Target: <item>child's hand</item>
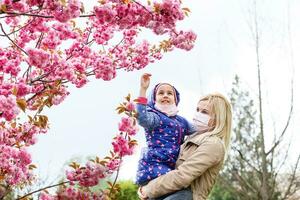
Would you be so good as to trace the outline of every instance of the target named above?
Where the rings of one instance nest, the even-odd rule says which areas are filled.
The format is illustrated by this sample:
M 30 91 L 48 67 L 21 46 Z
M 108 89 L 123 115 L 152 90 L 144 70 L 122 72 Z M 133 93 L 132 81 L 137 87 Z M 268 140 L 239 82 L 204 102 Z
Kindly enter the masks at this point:
M 141 82 L 140 83 L 141 89 L 146 90 L 148 89 L 150 82 L 150 78 L 151 74 L 147 73 L 144 73 L 141 78 Z

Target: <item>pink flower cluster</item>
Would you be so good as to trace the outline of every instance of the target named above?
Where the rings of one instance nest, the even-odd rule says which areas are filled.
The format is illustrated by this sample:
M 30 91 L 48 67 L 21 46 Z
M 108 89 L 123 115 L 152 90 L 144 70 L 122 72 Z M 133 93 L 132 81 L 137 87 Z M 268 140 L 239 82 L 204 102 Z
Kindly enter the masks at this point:
M 121 160 L 116 158 L 113 158 L 109 160 L 106 164 L 107 170 L 108 168 L 108 173 L 111 174 L 119 168 L 121 164 Z
M 31 162 L 30 155 L 20 146 L 29 146 L 36 143 L 36 135 L 47 132 L 48 127 L 47 118 L 41 115 L 45 108 L 60 104 L 69 95 L 68 84 L 72 84 L 79 88 L 88 83 L 90 76 L 107 81 L 111 80 L 116 77 L 117 70 L 123 69 L 127 71 L 139 70 L 153 62 L 162 58 L 162 51 L 172 51 L 174 47 L 189 50 L 193 47 L 196 36 L 193 32 L 176 31 L 176 23 L 184 18 L 180 0 L 164 0 L 146 5 L 138 1 L 105 0 L 99 2 L 92 10 L 85 12 L 84 4 L 88 2 L 77 0 L 58 1 L 54 0 L 1 0 L 2 15 L 5 19 L 0 21 L 4 28 L 0 35 L 9 42 L 1 42 L 0 53 L 0 121 L 2 125 L 0 132 L 0 171 L 7 185 L 14 185 L 25 184 L 30 177 L 29 168 Z M 84 167 L 68 173 L 68 178 L 74 182 L 78 181 L 81 186 L 90 186 L 96 184 L 98 180 L 109 175 L 118 169 L 121 163 L 120 158 L 126 155 L 131 155 L 137 142 L 129 138 L 136 134 L 137 130 L 133 115 L 134 111 L 133 103 L 128 102 L 124 107 L 128 116 L 123 118 L 119 124 L 119 129 L 122 133 L 116 136 L 112 142 L 114 152 L 111 158 L 105 160 L 105 164 L 97 162 L 88 164 Z M 166 46 L 152 44 L 137 37 L 145 28 L 159 35 L 164 34 L 168 37 Z M 66 198 L 75 199 L 86 198 L 83 193 L 71 188 L 62 192 Z M 20 121 L 19 115 L 21 108 L 28 117 L 28 121 Z M 77 23 L 82 20 L 86 20 L 85 23 Z M 44 193 L 44 199 L 49 198 Z
M 77 188 L 70 186 L 60 190 L 57 195 L 52 195 L 44 192 L 43 191 L 39 197 L 39 200 L 80 200 L 104 200 L 106 199 L 104 195 L 100 193 L 101 194 L 98 194 L 94 192 L 81 190 Z
M 98 20 L 97 19 L 98 24 L 97 22 L 98 25 L 103 24 L 108 24 L 112 22 L 114 20 L 116 20 L 117 14 L 116 10 L 114 10 L 112 4 L 105 4 L 101 6 L 95 6 L 94 8 L 94 12 Z
M 16 101 L 16 97 L 12 95 L 4 96 L 5 95 L 0 95 L 0 115 L 1 119 L 3 117 L 5 120 L 10 121 L 12 120 L 19 114 L 20 110 L 17 106 Z
M 177 20 L 183 20 L 184 18 L 184 14 L 180 7 L 180 0 L 163 0 L 162 3 L 155 3 L 156 13 L 154 16 L 155 21 L 154 19 L 148 26 L 149 26 L 153 29 L 156 34 L 163 34 L 167 32 L 169 28 L 169 30 L 174 30 L 176 25 Z
M 111 157 L 106 157 L 105 159 L 101 160 L 98 158 L 87 163 L 83 168 L 78 165 L 69 165 L 74 168 L 66 173 L 66 175 L 68 180 L 71 181 L 71 185 L 77 183 L 81 186 L 86 187 L 91 187 L 97 185 L 101 179 L 105 178 L 112 174 L 120 168 L 123 156 L 130 155 L 133 153 L 134 149 L 137 144 L 135 140 L 132 140 L 130 136 L 136 135 L 137 127 L 136 118 L 134 117 L 136 112 L 134 103 L 130 100 L 130 96 L 126 97 L 127 101 L 120 107 L 117 108 L 120 109 L 119 113 L 125 113 L 128 117 L 122 117 L 121 121 L 119 124 L 119 130 L 121 133 L 114 138 L 112 143 L 113 149 L 111 152 Z
M 55 1 L 57 2 L 55 9 L 53 11 L 53 15 L 55 19 L 61 22 L 66 22 L 71 19 L 78 17 L 80 15 L 80 11 L 81 5 L 79 0 L 68 0 L 67 6 L 59 4 L 59 1 Z
M 24 149 L 19 149 L 5 145 L 4 145 L 0 143 L 0 166 L 1 172 L 6 174 L 5 179 L 5 180 L 8 184 L 12 186 L 29 181 L 31 178 L 31 173 L 28 168 L 28 166 L 31 162 L 31 157 L 29 153 Z
M 116 137 L 112 143 L 114 152 L 115 152 L 121 155 L 122 156 L 128 155 L 132 155 L 133 154 L 133 150 L 135 146 L 134 145 L 130 145 L 129 141 L 125 139 L 122 135 L 120 135 Z
M 191 31 L 186 32 L 182 31 L 181 31 L 177 34 L 172 34 L 172 36 L 171 41 L 174 46 L 178 48 L 183 49 L 188 51 L 192 49 L 194 45 L 194 43 L 197 37 L 195 33 Z
M 45 51 L 41 49 L 37 49 L 29 48 L 27 51 L 29 59 L 28 61 L 30 65 L 35 66 L 38 68 L 43 68 L 49 64 L 50 59 L 50 55 Z
M 38 134 L 42 134 L 46 133 L 47 129 L 45 129 L 38 127 L 31 123 L 27 122 L 25 122 L 25 123 L 14 126 L 8 125 L 4 126 L 2 130 L 0 132 L 0 145 L 15 146 L 16 144 L 21 145 L 28 146 L 32 145 L 36 143 L 36 135 Z
M 102 179 L 107 176 L 106 171 L 106 169 L 103 165 L 99 164 L 91 163 L 93 162 L 88 162 L 85 167 L 79 168 L 74 171 L 68 171 L 67 174 L 67 179 L 71 181 L 78 181 L 81 186 L 88 187 L 94 186 L 98 184 L 100 179 Z
M 94 69 L 95 70 L 93 70 L 95 74 L 95 78 L 99 79 L 100 78 L 106 81 L 108 81 L 112 79 L 116 76 L 116 67 L 112 60 L 109 56 L 103 55 L 99 55 L 101 56 L 96 56 L 93 64 L 92 64 Z
M 73 39 L 77 39 L 75 38 L 79 37 L 79 33 L 78 33 L 73 30 L 72 29 L 70 24 L 62 23 L 56 22 L 58 23 L 53 24 L 51 28 L 48 30 L 42 32 L 46 32 L 46 35 L 42 41 L 42 46 L 46 47 L 49 49 L 55 49 L 60 45 L 63 40 Z
M 132 117 L 122 117 L 122 119 L 120 123 L 119 124 L 119 131 L 129 133 L 127 134 L 131 136 L 136 134 L 138 130 L 138 127 L 134 125 L 136 123 L 136 119 Z M 128 107 L 130 110 L 132 106 L 130 103 L 128 106 Z
M 8 74 L 12 76 L 16 77 L 21 70 L 20 66 L 22 59 L 21 61 L 21 56 L 19 53 L 12 49 L 2 49 L 0 46 L 0 73 Z
M 7 4 L 6 5 L 9 10 L 11 10 L 9 9 L 18 11 L 22 12 L 26 12 L 29 8 L 29 5 L 24 1 L 19 1 L 7 0 L 3 0 L 3 4 Z
M 135 106 L 134 102 L 130 101 L 129 102 L 125 102 L 125 107 L 127 111 L 131 112 L 135 110 Z
M 184 19 L 184 14 L 180 6 L 180 0 L 163 0 L 161 3 L 155 2 L 153 7 L 147 5 L 141 7 L 141 3 L 137 4 L 137 3 L 124 4 L 119 2 L 113 1 L 108 1 L 100 6 L 95 6 L 94 10 L 97 20 L 97 24 L 104 24 L 117 25 L 120 30 L 125 29 L 129 29 L 133 27 L 138 26 L 149 28 L 153 30 L 157 34 L 163 34 L 169 32 L 170 30 L 174 30 L 177 21 Z

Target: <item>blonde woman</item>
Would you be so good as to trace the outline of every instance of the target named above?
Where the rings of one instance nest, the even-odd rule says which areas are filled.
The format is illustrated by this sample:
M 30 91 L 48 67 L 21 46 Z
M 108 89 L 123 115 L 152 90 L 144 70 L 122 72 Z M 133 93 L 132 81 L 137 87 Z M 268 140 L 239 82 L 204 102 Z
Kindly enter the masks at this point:
M 230 141 L 231 126 L 232 116 L 230 102 L 222 95 L 217 93 L 205 96 L 199 100 L 196 110 L 197 111 L 193 120 L 196 126 L 198 131 L 192 135 L 188 137 L 181 147 L 180 154 L 176 163 L 176 169 L 151 181 L 146 185 L 139 188 L 138 194 L 141 199 L 172 200 L 206 200 L 222 167 Z

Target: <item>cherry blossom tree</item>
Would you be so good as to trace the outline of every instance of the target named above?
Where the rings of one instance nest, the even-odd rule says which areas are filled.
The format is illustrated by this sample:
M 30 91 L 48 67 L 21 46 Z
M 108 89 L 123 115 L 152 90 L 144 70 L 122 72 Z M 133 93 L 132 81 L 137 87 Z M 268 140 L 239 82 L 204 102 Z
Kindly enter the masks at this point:
M 47 115 L 44 110 L 60 104 L 70 93 L 68 87 L 72 84 L 79 88 L 87 84 L 92 77 L 108 81 L 116 77 L 118 70 L 132 71 L 141 69 L 153 62 L 162 58 L 163 53 L 171 51 L 176 48 L 189 50 L 193 47 L 196 36 L 192 31 L 176 30 L 176 23 L 186 17 L 190 10 L 181 6 L 181 0 L 169 0 L 141 2 L 134 0 L 101 0 L 97 1 L 61 0 L 0 0 L 0 36 L 1 40 L 0 51 L 0 183 L 0 199 L 4 197 L 12 190 L 34 182 L 33 169 L 37 167 L 32 163 L 31 156 L 26 149 L 30 146 L 35 145 L 37 134 L 46 134 L 49 128 Z M 119 113 L 127 116 L 122 118 L 118 128 L 120 132 L 112 141 L 113 149 L 107 157 L 103 159 L 97 157 L 89 162 L 85 166 L 81 166 L 77 163 L 70 163 L 70 169 L 66 173 L 66 181 L 49 187 L 60 186 L 56 194 L 50 195 L 43 188 L 18 198 L 24 199 L 36 192 L 44 191 L 39 195 L 39 199 L 99 199 L 112 198 L 117 190 L 115 182 L 110 184 L 108 190 L 97 193 L 91 192 L 88 188 L 98 184 L 100 180 L 118 171 L 123 157 L 132 154 L 136 142 L 132 137 L 136 132 L 136 122 L 134 105 L 129 95 L 118 108 Z M 143 39 L 141 33 L 148 29 L 163 40 L 155 44 Z M 76 183 L 80 187 L 73 187 Z

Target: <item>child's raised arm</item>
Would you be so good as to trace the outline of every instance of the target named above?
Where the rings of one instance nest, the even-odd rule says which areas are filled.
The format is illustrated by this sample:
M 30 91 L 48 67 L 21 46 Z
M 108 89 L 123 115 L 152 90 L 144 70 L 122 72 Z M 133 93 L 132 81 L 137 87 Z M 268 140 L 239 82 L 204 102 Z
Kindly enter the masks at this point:
M 148 129 L 152 129 L 158 126 L 159 126 L 159 117 L 156 113 L 147 111 L 147 103 L 146 92 L 150 84 L 150 78 L 151 74 L 147 73 L 145 73 L 141 76 L 140 87 L 140 91 L 139 100 L 141 100 L 141 101 L 137 103 L 137 107 L 138 117 L 137 117 L 139 125 L 143 126 L 143 127 Z M 141 96 L 142 98 L 142 99 L 140 98 Z
M 151 74 L 147 73 L 145 73 L 141 76 L 140 87 L 140 97 L 146 97 L 146 92 L 150 84 L 150 78 Z

